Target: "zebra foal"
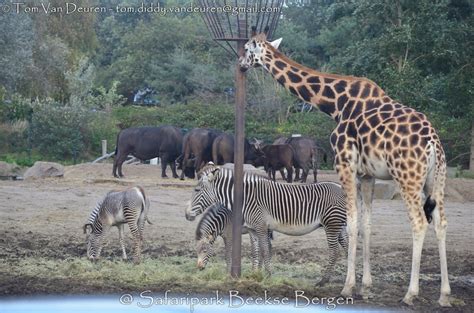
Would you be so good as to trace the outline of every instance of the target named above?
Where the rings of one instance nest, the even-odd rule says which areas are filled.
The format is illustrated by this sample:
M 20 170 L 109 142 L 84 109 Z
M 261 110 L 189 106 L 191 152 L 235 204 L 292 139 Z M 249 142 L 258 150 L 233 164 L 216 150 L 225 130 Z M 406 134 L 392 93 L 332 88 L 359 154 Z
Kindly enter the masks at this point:
M 215 203 L 206 209 L 196 228 L 196 250 L 198 258 L 197 267 L 201 270 L 205 268 L 209 260 L 214 254 L 213 244 L 219 235 L 223 238 L 225 247 L 225 257 L 227 270 L 230 271 L 231 261 L 232 215 L 232 211 L 228 210 L 225 206 L 219 203 Z M 242 234 L 249 234 L 251 247 L 252 269 L 255 270 L 261 267 L 262 263 L 261 256 L 258 249 L 258 243 L 256 235 L 253 231 L 244 226 L 242 229 Z M 270 244 L 273 237 L 271 230 L 268 234 Z
M 346 220 L 345 195 L 339 184 L 328 182 L 313 184 L 291 184 L 275 182 L 267 178 L 245 172 L 244 179 L 244 193 L 243 216 L 245 226 L 256 234 L 259 250 L 262 255 L 265 270 L 270 273 L 270 253 L 268 231 L 276 231 L 289 235 L 298 236 L 307 234 L 320 227 L 324 227 L 329 249 L 329 262 L 320 284 L 326 283 L 329 279 L 338 256 L 340 246 L 347 254 L 347 234 L 345 230 Z M 212 165 L 208 165 L 201 171 L 199 180 L 189 206 L 186 210 L 186 218 L 191 221 L 213 203 L 221 203 L 230 210 L 233 204 L 233 170 Z
M 128 224 L 134 240 L 134 251 L 133 259 L 135 263 L 140 263 L 141 259 L 141 247 L 143 240 L 143 232 L 145 220 L 151 224 L 147 217 L 150 204 L 149 200 L 146 196 L 142 187 L 133 187 L 122 191 L 110 191 L 96 206 L 91 213 L 88 220 L 83 226 L 84 234 L 87 234 L 87 257 L 91 260 L 95 260 L 99 258 L 102 250 L 103 238 L 112 226 L 117 226 L 119 233 L 119 239 L 122 251 L 122 258 L 127 260 L 127 256 L 123 237 L 124 225 Z

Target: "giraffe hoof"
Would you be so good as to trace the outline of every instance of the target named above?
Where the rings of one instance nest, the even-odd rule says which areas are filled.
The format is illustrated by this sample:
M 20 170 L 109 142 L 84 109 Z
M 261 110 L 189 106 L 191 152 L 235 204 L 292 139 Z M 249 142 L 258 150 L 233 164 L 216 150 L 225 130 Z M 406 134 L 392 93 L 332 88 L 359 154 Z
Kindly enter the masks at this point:
M 345 298 L 349 298 L 352 297 L 352 287 L 344 287 L 341 293 L 341 296 Z
M 411 306 L 415 305 L 413 303 L 413 298 L 415 297 L 406 295 L 403 299 L 400 300 L 402 304 L 403 304 L 407 306 Z
M 441 307 L 452 307 L 451 303 L 450 302 L 449 297 L 446 295 L 444 295 L 439 298 L 438 302 Z
M 367 300 L 373 296 L 374 295 L 370 292 L 371 286 L 369 285 L 365 286 L 363 285 L 360 290 L 360 294 L 364 300 Z

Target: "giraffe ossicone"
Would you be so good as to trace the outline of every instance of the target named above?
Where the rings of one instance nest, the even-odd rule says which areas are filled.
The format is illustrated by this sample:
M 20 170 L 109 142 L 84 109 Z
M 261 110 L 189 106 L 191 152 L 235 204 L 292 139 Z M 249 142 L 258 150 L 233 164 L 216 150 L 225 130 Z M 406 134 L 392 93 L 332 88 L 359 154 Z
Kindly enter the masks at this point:
M 401 104 L 391 98 L 374 82 L 366 78 L 333 74 L 320 72 L 293 61 L 278 50 L 281 39 L 270 42 L 266 41 L 268 36 L 264 33 L 254 34 L 244 47 L 246 53 L 238 61 L 243 72 L 251 67 L 263 67 L 279 83 L 291 93 L 330 116 L 336 121 L 337 125 L 329 138 L 335 153 L 335 166 L 347 197 L 347 217 L 349 240 L 348 267 L 345 285 L 342 292 L 343 296 L 351 296 L 355 285 L 355 259 L 357 239 L 357 221 L 358 183 L 361 187 L 363 231 L 363 266 L 362 291 L 367 294 L 372 284 L 370 269 L 370 243 L 371 207 L 375 178 L 384 179 L 393 179 L 398 185 L 408 210 L 413 236 L 412 268 L 409 287 L 403 301 L 408 304 L 412 304 L 419 291 L 419 273 L 422 248 L 429 221 L 432 217 L 438 242 L 441 270 L 441 290 L 438 302 L 442 306 L 449 306 L 450 287 L 448 277 L 445 240 L 447 223 L 444 210 L 444 191 L 446 176 L 446 162 L 443 148 L 436 132 L 424 114 Z

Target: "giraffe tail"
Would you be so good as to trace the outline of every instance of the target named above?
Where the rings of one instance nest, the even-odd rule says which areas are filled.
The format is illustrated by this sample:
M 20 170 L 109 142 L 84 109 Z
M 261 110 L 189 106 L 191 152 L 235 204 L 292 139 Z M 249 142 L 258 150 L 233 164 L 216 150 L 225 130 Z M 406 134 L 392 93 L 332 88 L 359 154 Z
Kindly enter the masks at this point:
M 431 223 L 432 219 L 432 214 L 438 204 L 443 202 L 446 171 L 446 166 L 444 152 L 439 142 L 430 142 L 430 155 L 432 170 L 432 172 L 428 174 L 428 178 L 427 185 L 430 187 L 425 186 L 425 191 L 427 196 L 423 209 L 428 222 Z
M 432 213 L 436 206 L 436 201 L 429 196 L 428 196 L 423 207 L 425 215 L 429 224 L 432 220 Z

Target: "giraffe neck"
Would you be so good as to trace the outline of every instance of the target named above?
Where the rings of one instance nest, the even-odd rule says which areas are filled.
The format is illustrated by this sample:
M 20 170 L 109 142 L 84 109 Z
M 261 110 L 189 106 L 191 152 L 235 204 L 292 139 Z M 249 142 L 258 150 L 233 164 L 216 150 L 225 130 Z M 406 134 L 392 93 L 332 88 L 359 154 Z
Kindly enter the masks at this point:
M 338 121 L 342 111 L 347 105 L 353 105 L 354 101 L 367 98 L 371 96 L 376 97 L 383 96 L 383 91 L 374 83 L 368 79 L 349 76 L 345 76 L 319 72 L 295 62 L 271 46 L 267 44 L 265 54 L 262 58 L 264 68 L 283 86 L 293 94 L 302 100 L 311 104 Z

